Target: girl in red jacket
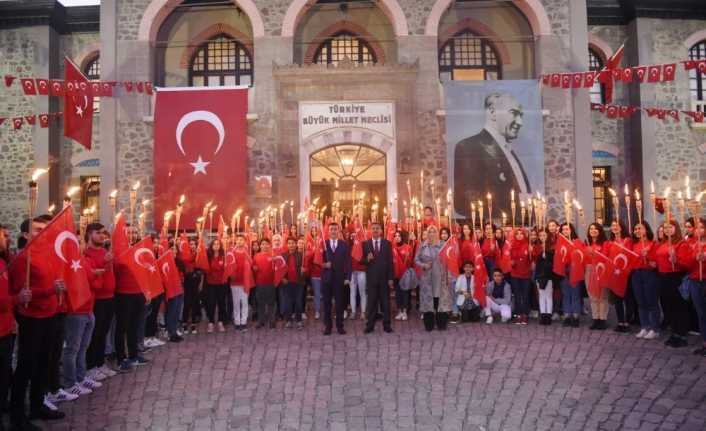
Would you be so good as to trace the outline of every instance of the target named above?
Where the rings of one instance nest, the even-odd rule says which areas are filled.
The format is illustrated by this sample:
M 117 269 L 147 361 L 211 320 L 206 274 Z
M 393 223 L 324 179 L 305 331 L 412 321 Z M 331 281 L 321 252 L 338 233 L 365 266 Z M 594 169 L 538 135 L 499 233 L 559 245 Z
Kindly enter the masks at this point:
M 217 239 L 212 241 L 207 252 L 207 256 L 209 261 L 209 269 L 206 274 L 206 310 L 209 321 L 207 332 L 212 333 L 214 329 L 216 306 L 218 309 L 218 332 L 225 332 L 224 324 L 228 319 L 226 308 L 226 296 L 229 290 L 225 275 L 225 253 L 221 241 Z
M 511 249 L 512 268 L 511 271 L 511 285 L 513 296 L 515 299 L 515 312 L 517 316 L 516 324 L 527 325 L 528 321 L 531 271 L 531 247 L 525 230 L 521 228 L 514 230 L 513 239 Z
M 594 330 L 605 330 L 607 327 L 607 317 L 609 306 L 607 289 L 602 286 L 593 285 L 594 280 L 591 276 L 594 269 L 592 264 L 586 264 L 586 272 L 585 279 L 589 295 L 593 322 L 589 329 Z M 605 245 L 606 238 L 603 228 L 600 224 L 594 222 L 589 225 L 586 243 L 592 252 L 598 252 L 606 254 L 607 252 Z
M 410 303 L 411 291 L 402 289 L 400 285 L 400 280 L 405 271 L 411 267 L 413 259 L 412 249 L 407 240 L 407 233 L 399 230 L 395 232 L 393 244 L 394 249 L 393 253 L 394 259 L 393 259 L 395 268 L 394 272 L 395 276 L 395 298 L 398 311 L 398 315 L 394 318 L 397 320 L 407 320 L 410 307 Z
M 678 257 L 678 261 L 688 272 L 688 284 L 690 296 L 698 315 L 699 327 L 702 339 L 702 345 L 693 352 L 696 355 L 706 357 L 706 219 L 700 218 L 694 229 L 694 236 L 679 250 Z
M 614 305 L 616 312 L 618 323 L 614 330 L 620 333 L 629 332 L 629 324 L 636 312 L 636 301 L 629 282 L 623 298 L 614 295 Z M 633 249 L 633 242 L 627 228 L 621 222 L 613 221 L 610 227 L 610 237 L 606 244 L 606 249 L 609 253 L 614 244 L 619 244 L 628 249 Z M 638 225 L 635 225 L 634 230 L 636 230 Z M 653 236 L 650 229 L 650 237 Z

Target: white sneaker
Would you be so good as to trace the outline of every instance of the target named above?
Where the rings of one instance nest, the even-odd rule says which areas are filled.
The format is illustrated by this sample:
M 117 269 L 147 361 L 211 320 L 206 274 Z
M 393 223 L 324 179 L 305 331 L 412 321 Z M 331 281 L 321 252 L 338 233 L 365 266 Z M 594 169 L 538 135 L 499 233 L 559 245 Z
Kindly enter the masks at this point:
M 152 338 L 153 347 L 159 347 L 165 345 L 166 343 L 160 339 L 156 337 Z
M 85 387 L 80 384 L 75 384 L 75 385 L 70 388 L 69 387 L 69 392 L 77 396 L 81 396 L 93 393 L 92 389 Z
M 560 317 L 558 313 L 553 313 L 552 318 L 553 321 L 556 321 L 560 319 Z
M 403 311 L 399 311 L 397 315 L 395 316 L 395 320 L 402 320 L 403 313 L 401 312 Z
M 87 388 L 92 390 L 95 389 L 102 387 L 102 383 L 95 381 L 88 377 L 85 377 L 83 381 L 79 383 L 81 387 Z
M 218 322 L 218 331 L 221 332 L 225 332 L 225 328 L 222 322 Z
M 493 321 L 493 316 L 491 315 L 486 318 L 486 324 L 492 324 L 494 320 Z
M 402 315 L 402 319 L 400 319 L 404 321 L 408 320 L 408 317 L 406 312 L 403 312 Z
M 348 314 L 347 310 L 344 310 L 343 317 L 344 320 L 348 318 Z
M 648 333 L 648 331 L 644 329 L 641 329 L 635 336 L 640 339 L 644 338 Z
M 99 368 L 100 372 L 107 377 L 113 377 L 118 374 L 117 373 L 105 364 Z
M 207 327 L 207 333 L 212 333 L 214 329 L 214 327 L 213 323 L 209 323 Z
M 44 406 L 53 411 L 57 411 L 58 409 L 56 405 L 52 402 L 49 399 L 45 394 L 43 402 Z
M 320 317 L 320 313 L 319 312 L 315 312 L 315 315 L 314 317 L 317 321 Z
M 145 348 L 152 348 L 157 347 L 156 341 L 157 340 L 151 337 L 150 338 L 146 338 L 143 343 Z
M 97 368 L 93 368 L 87 372 L 87 376 L 91 378 L 92 380 L 96 381 L 100 381 L 104 380 L 108 377 Z
M 78 395 L 72 394 L 67 392 L 61 387 L 57 392 L 48 394 L 47 397 L 48 401 L 55 404 L 61 402 L 72 401 L 78 398 Z
M 642 338 L 647 339 L 654 339 L 659 337 L 659 333 L 652 330 L 651 330 Z
M 302 313 L 301 318 L 303 321 L 306 320 L 307 320 L 307 316 L 306 313 Z

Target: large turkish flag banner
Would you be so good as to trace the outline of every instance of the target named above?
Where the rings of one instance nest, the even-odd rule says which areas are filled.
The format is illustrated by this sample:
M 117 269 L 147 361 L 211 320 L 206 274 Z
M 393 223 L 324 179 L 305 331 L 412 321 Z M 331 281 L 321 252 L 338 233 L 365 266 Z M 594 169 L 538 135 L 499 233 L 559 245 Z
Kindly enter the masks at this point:
M 66 92 L 64 98 L 64 136 L 74 140 L 89 150 L 91 149 L 92 128 L 93 114 L 93 98 L 88 89 L 88 79 L 72 61 L 65 57 L 65 82 L 70 84 L 74 83 L 73 91 Z
M 218 212 L 228 219 L 240 206 L 245 206 L 247 187 L 247 155 L 246 140 L 247 88 L 190 88 L 159 88 L 156 97 L 154 141 L 154 175 L 155 181 L 154 210 L 154 224 L 161 225 L 164 213 L 175 208 L 182 193 L 187 197 L 179 226 L 188 229 L 194 228 L 196 219 L 201 215 L 204 204 L 211 202 L 218 207 Z

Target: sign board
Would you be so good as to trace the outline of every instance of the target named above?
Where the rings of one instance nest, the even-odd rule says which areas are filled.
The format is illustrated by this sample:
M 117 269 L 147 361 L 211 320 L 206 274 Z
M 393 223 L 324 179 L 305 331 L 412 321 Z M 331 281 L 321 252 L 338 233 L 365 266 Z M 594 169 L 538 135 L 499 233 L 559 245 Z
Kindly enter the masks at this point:
M 341 102 L 329 101 L 316 101 L 312 102 L 299 102 L 299 118 L 300 138 L 302 142 L 323 132 L 338 128 L 357 128 L 371 130 L 381 134 L 393 140 L 395 139 L 394 111 L 395 107 L 394 102 L 345 101 Z

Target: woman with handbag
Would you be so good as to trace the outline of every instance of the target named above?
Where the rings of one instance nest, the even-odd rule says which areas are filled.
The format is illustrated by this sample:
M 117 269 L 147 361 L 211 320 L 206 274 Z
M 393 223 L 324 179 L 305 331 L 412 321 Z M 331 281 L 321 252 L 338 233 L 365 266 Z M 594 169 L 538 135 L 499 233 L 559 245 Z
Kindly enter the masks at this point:
M 441 261 L 439 254 L 443 246 L 439 238 L 439 229 L 431 224 L 426 231 L 427 238 L 421 245 L 415 257 L 415 262 L 422 270 L 420 278 L 420 310 L 423 314 L 424 327 L 428 331 L 432 331 L 435 326 L 440 330 L 446 330 L 448 321 L 448 315 L 452 308 L 453 299 L 448 285 L 447 268 Z

